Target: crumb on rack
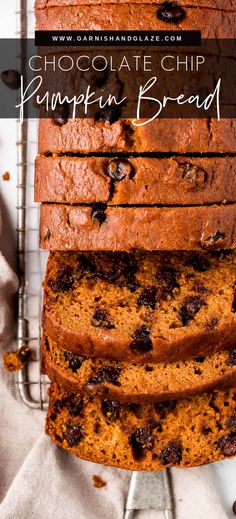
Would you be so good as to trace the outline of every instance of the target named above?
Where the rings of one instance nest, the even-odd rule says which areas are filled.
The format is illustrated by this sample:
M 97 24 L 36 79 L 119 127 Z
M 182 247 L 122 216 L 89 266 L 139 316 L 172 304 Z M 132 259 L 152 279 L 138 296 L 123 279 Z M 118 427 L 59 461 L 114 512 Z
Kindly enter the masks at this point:
M 107 485 L 107 483 L 98 476 L 97 475 L 93 475 L 93 484 L 95 488 L 101 488 Z
M 5 181 L 9 181 L 10 179 L 10 173 L 9 172 L 5 172 L 4 174 L 3 172 L 2 179 Z
M 10 372 L 14 372 L 19 370 L 22 369 L 26 362 L 29 360 L 31 352 L 29 346 L 25 345 L 18 350 L 5 354 L 3 358 L 3 368 L 8 371 Z

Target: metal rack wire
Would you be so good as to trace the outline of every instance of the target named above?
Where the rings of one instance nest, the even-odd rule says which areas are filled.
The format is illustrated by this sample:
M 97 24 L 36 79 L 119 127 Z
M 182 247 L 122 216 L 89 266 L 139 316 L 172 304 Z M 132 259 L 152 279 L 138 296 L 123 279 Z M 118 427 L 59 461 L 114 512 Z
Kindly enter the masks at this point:
M 38 205 L 34 203 L 34 158 L 37 152 L 37 120 L 25 119 L 23 123 L 17 122 L 17 249 L 18 271 L 20 286 L 18 294 L 18 315 L 17 338 L 17 347 L 20 348 L 27 343 L 32 351 L 31 360 L 22 370 L 18 372 L 16 381 L 20 397 L 24 404 L 31 408 L 44 410 L 47 406 L 47 389 L 49 382 L 46 376 L 40 374 L 40 328 L 42 291 L 41 287 L 47 255 L 39 250 L 38 243 L 38 232 L 39 212 Z M 19 69 L 26 74 L 26 63 L 27 45 L 26 38 L 32 35 L 34 30 L 33 0 L 17 0 L 16 18 L 17 22 L 16 36 L 21 38 L 20 46 L 21 50 L 18 60 Z

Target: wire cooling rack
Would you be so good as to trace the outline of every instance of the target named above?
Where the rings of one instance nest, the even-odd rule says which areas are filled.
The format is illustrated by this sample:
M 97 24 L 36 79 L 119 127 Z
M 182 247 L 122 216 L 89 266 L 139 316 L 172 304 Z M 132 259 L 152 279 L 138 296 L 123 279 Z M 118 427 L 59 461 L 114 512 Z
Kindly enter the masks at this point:
M 17 121 L 17 248 L 18 270 L 20 285 L 18 296 L 18 311 L 17 344 L 19 349 L 25 344 L 29 345 L 31 352 L 31 360 L 22 370 L 17 373 L 17 386 L 21 400 L 30 408 L 43 409 L 47 407 L 47 390 L 49 382 L 46 376 L 40 374 L 40 329 L 42 298 L 42 282 L 48 254 L 39 250 L 38 241 L 39 217 L 39 205 L 34 203 L 34 160 L 37 153 L 37 132 L 38 120 L 25 119 L 23 124 Z M 26 72 L 26 38 L 32 36 L 34 32 L 34 21 L 33 0 L 17 0 L 16 11 L 17 27 L 16 31 L 17 37 L 21 38 L 21 51 L 18 60 L 19 70 Z

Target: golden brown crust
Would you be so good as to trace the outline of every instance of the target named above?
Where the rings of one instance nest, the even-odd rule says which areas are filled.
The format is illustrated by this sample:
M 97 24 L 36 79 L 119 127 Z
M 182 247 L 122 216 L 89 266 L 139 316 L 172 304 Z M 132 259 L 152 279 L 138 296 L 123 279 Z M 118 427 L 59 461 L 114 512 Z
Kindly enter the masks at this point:
M 57 125 L 50 119 L 40 119 L 39 124 L 39 154 L 52 153 L 56 154 L 69 152 L 76 153 L 110 152 L 115 153 L 149 152 L 194 153 L 236 153 L 236 121 L 232 119 L 222 119 L 218 122 L 215 118 L 211 120 L 199 119 L 160 119 L 141 127 L 133 126 L 131 120 L 122 119 L 112 124 L 96 122 L 92 119 L 79 119 L 75 120 L 69 119 L 67 123 L 62 126 Z
M 229 365 L 229 352 L 218 353 L 208 358 L 198 356 L 197 359 L 186 361 L 179 361 L 175 363 L 162 363 L 156 364 L 150 363 L 142 365 L 130 364 L 126 362 L 117 362 L 101 359 L 91 359 L 77 355 L 59 347 L 48 338 L 43 338 L 42 343 L 42 352 L 44 360 L 44 371 L 49 377 L 51 381 L 58 383 L 60 387 L 70 391 L 83 393 L 128 403 L 148 403 L 159 402 L 172 399 L 181 399 L 218 388 L 225 388 L 234 387 L 236 383 L 236 366 Z M 103 378 L 106 368 L 119 371 L 119 375 L 114 384 Z
M 127 3 L 127 0 L 35 0 L 35 9 L 43 9 L 51 7 L 65 7 L 85 5 L 94 4 L 120 4 Z M 234 0 L 227 0 L 227 5 L 225 0 L 215 0 L 213 6 L 212 0 L 192 0 L 192 2 L 187 0 L 178 0 L 174 2 L 180 6 L 186 6 L 186 5 L 194 7 L 204 7 L 223 10 L 226 11 L 235 11 L 236 9 L 234 2 Z M 157 6 L 163 4 L 163 0 L 132 0 L 133 5 L 134 3 L 143 4 L 154 4 Z
M 46 432 L 56 444 L 80 458 L 104 464 L 132 470 L 153 470 L 158 471 L 170 466 L 183 467 L 191 467 L 206 464 L 236 455 L 235 400 L 235 391 L 217 392 L 187 399 L 177 403 L 169 402 L 162 406 L 152 405 L 122 406 L 115 402 L 84 398 L 80 395 L 72 395 L 59 390 L 54 383 L 50 390 L 50 402 L 46 426 Z
M 236 11 L 229 12 L 221 10 L 212 9 L 197 7 L 182 7 L 184 15 L 180 19 L 179 23 L 168 23 L 162 20 L 157 14 L 162 4 L 149 4 L 148 7 L 144 4 L 129 4 L 120 5 L 116 4 L 98 5 L 83 5 L 67 7 L 65 17 L 65 8 L 61 7 L 47 8 L 44 10 L 36 10 L 36 24 L 38 30 L 110 30 L 112 25 L 112 30 L 201 30 L 202 38 L 233 38 L 235 35 L 236 17 Z
M 165 158 L 150 158 L 144 157 L 124 159 L 120 158 L 90 157 L 48 157 L 38 156 L 36 160 L 35 179 L 35 201 L 40 202 L 69 203 L 89 204 L 99 202 L 103 202 L 111 205 L 134 204 L 148 204 L 187 205 L 210 204 L 236 201 L 236 177 L 234 173 L 236 164 L 236 157 L 213 158 L 177 157 Z
M 102 223 L 93 208 L 86 206 L 74 206 L 58 204 L 42 204 L 41 209 L 40 232 L 40 245 L 42 249 L 55 250 L 79 250 L 90 251 L 94 250 L 111 251 L 130 251 L 134 249 L 149 250 L 211 250 L 236 248 L 236 204 L 218 206 L 172 207 L 113 207 L 109 206 L 102 211 L 103 219 Z

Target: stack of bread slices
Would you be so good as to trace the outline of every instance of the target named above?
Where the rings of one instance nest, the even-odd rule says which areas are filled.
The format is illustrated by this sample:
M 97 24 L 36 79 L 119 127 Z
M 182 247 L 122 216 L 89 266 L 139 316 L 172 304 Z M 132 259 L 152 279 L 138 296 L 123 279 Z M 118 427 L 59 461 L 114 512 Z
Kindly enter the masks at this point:
M 118 117 L 113 106 L 94 119 L 70 119 L 65 108 L 57 118 L 39 120 L 39 154 L 36 160 L 35 199 L 41 203 L 40 244 L 50 252 L 44 284 L 43 334 L 42 345 L 43 369 L 51 380 L 46 431 L 57 445 L 79 457 L 96 462 L 133 470 L 160 470 L 169 466 L 192 467 L 236 455 L 236 256 L 234 251 L 236 240 L 236 121 L 229 119 L 216 120 L 196 119 L 160 119 L 139 127 L 133 126 L 131 120 Z M 215 0 L 213 9 L 211 0 L 165 2 L 144 0 L 130 2 L 101 0 L 36 0 L 37 30 L 190 30 L 201 29 L 203 38 L 230 38 L 235 31 L 236 7 L 232 1 Z

